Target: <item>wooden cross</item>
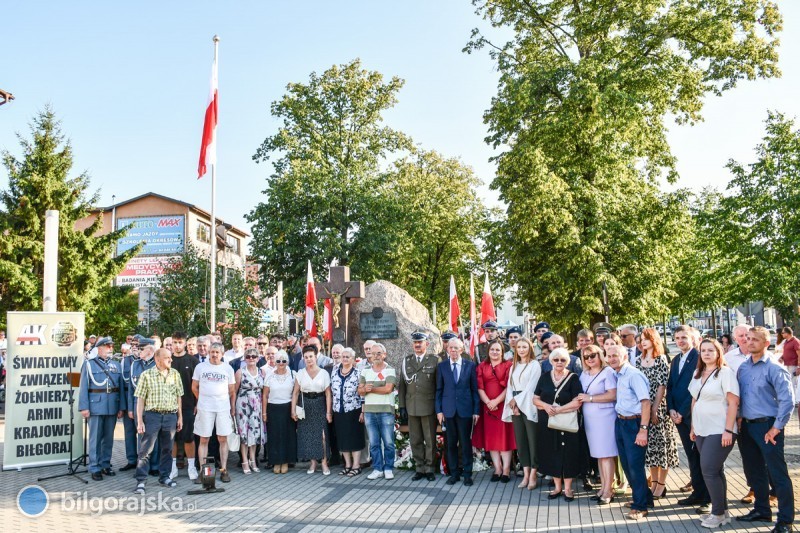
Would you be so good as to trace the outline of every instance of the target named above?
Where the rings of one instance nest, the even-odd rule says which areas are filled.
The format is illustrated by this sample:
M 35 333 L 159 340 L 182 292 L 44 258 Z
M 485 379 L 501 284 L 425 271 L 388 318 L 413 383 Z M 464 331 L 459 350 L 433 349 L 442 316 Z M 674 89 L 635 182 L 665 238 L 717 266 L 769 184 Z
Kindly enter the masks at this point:
M 350 300 L 365 297 L 365 286 L 363 281 L 351 281 L 349 266 L 331 266 L 329 270 L 329 282 L 315 282 L 315 289 L 318 298 L 331 299 L 331 313 L 334 321 L 332 337 L 334 343 L 343 343 L 347 345 L 351 343 L 349 324 L 349 308 Z

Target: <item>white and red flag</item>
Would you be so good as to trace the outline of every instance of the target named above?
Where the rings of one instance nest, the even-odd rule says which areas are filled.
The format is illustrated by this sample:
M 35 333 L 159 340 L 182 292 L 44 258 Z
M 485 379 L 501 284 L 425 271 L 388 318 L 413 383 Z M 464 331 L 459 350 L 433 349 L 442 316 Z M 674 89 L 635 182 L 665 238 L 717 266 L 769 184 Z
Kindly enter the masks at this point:
M 332 340 L 333 319 L 331 311 L 331 299 L 329 298 L 324 300 L 323 321 L 323 340 L 327 342 Z
M 308 263 L 307 282 L 305 317 L 305 329 L 308 334 L 313 337 L 317 337 L 317 327 L 315 318 L 316 296 L 315 286 L 313 278 L 311 263 L 309 259 Z
M 203 132 L 202 136 L 198 169 L 198 179 L 202 178 L 207 172 L 208 168 L 216 163 L 216 130 L 218 118 L 218 75 L 217 60 L 216 53 L 212 66 L 211 82 L 209 96 L 205 113 Z
M 476 322 L 476 304 L 474 286 L 474 279 L 472 273 L 470 276 L 470 330 L 469 353 L 472 358 L 475 358 L 476 347 L 478 343 L 478 328 Z
M 485 282 L 481 302 L 480 334 L 479 337 L 480 343 L 486 343 L 486 336 L 482 326 L 488 321 L 497 321 L 496 312 L 489 283 L 488 271 L 485 274 Z
M 451 274 L 450 287 L 449 314 L 449 322 L 450 330 L 455 333 L 459 333 L 460 311 L 455 285 L 454 278 Z

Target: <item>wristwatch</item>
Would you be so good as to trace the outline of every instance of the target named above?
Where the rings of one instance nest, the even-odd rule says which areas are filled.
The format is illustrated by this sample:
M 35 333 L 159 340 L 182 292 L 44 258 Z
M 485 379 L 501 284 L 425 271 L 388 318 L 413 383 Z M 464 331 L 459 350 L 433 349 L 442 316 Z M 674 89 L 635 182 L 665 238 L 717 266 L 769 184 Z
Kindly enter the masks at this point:
M 648 425 L 640 425 L 640 429 L 643 430 L 648 431 L 649 427 Z

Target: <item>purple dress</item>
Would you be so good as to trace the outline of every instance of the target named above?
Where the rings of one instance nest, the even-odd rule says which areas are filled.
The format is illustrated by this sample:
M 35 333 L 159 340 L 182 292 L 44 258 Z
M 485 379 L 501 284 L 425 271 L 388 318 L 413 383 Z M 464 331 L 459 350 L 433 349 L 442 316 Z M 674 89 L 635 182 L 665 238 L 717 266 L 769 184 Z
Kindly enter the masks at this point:
M 596 458 L 616 457 L 618 453 L 615 435 L 615 423 L 616 419 L 615 402 L 599 403 L 591 403 L 587 402 L 582 405 L 584 425 L 591 457 Z M 617 381 L 614 371 L 606 365 L 597 375 L 593 376 L 584 371 L 580 376 L 580 382 L 585 393 L 596 396 L 617 388 Z

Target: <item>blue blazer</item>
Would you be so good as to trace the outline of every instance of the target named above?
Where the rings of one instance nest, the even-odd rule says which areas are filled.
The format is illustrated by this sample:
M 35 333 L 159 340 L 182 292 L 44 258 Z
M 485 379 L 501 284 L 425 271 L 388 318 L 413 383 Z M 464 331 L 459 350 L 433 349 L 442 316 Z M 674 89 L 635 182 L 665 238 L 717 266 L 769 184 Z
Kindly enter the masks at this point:
M 682 354 L 678 355 L 672 360 L 666 389 L 667 403 L 668 410 L 676 410 L 683 418 L 687 424 L 691 417 L 691 409 L 692 397 L 688 389 L 690 383 L 696 370 L 699 355 L 696 349 L 693 348 L 689 353 L 688 357 L 684 365 L 682 372 L 679 372 L 679 364 Z
M 463 357 L 458 382 L 455 382 L 451 364 L 449 358 L 438 364 L 436 393 L 435 398 L 435 413 L 443 413 L 448 419 L 457 415 L 463 418 L 467 418 L 480 414 L 480 399 L 478 393 L 476 365 Z

